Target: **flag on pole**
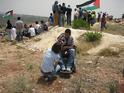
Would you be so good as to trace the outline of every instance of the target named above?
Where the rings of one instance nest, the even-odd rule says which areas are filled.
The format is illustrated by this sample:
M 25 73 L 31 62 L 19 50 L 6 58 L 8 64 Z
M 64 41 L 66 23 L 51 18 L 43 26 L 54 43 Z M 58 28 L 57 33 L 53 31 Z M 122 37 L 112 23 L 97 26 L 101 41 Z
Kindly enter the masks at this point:
M 7 11 L 4 15 L 3 18 L 9 20 L 13 18 L 13 10 L 9 10 L 11 11 Z
M 100 0 L 90 0 L 83 3 L 84 4 L 76 5 L 77 8 L 83 7 L 87 10 L 94 10 L 100 8 Z
M 94 10 L 100 8 L 100 0 L 94 0 L 96 1 L 92 3 L 86 7 L 84 8 L 87 10 Z
M 9 15 L 13 16 L 13 10 L 9 10 L 11 11 L 8 11 L 4 14 Z

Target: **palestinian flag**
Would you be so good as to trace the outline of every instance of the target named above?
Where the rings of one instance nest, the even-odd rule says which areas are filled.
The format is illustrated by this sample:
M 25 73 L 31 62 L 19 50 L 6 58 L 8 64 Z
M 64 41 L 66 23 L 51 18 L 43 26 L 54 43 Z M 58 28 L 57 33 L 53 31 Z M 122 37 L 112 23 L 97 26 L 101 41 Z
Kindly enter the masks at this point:
M 94 0 L 96 1 L 92 3 L 86 7 L 84 8 L 87 10 L 94 10 L 100 8 L 100 0 Z
M 82 4 L 78 5 L 75 6 L 78 8 L 83 7 L 87 10 L 92 10 L 96 9 L 100 7 L 100 0 L 90 0 Z
M 13 18 L 13 10 L 9 10 L 11 11 L 7 11 L 4 15 L 3 18 L 8 20 Z

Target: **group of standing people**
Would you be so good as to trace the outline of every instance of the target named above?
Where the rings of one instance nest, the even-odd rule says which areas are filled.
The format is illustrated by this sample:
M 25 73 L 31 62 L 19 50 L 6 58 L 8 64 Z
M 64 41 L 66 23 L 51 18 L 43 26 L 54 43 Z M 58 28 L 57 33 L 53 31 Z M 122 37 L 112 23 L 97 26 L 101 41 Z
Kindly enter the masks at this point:
M 106 13 L 101 13 L 103 12 L 98 13 L 98 16 L 97 16 L 95 11 L 88 11 L 84 9 L 80 8 L 79 9 L 75 9 L 74 12 L 74 20 L 80 19 L 85 21 L 91 26 L 92 26 L 97 22 L 101 23 L 100 24 L 100 26 L 101 32 L 102 30 L 107 28 L 106 25 L 106 20 L 107 16 Z
M 96 22 L 96 12 L 94 11 L 88 11 L 84 9 L 80 8 L 79 9 L 75 9 L 74 12 L 74 20 L 81 19 L 85 21 L 90 25 L 93 26 Z
M 16 22 L 14 27 L 14 24 L 13 26 L 9 19 L 7 22 L 6 31 L 8 35 L 8 40 L 11 41 L 15 40 L 19 41 L 23 40 L 23 34 L 22 36 L 23 29 L 23 25 L 24 27 L 23 22 L 20 17 L 18 17 Z
M 6 31 L 8 35 L 8 40 L 11 41 L 17 40 L 18 41 L 23 41 L 23 37 L 26 36 L 24 37 L 29 37 L 30 38 L 35 36 L 39 34 L 44 31 L 48 31 L 48 27 L 43 20 L 42 22 L 41 20 L 41 24 L 40 25 L 38 21 L 35 22 L 35 25 L 30 24 L 29 27 L 26 23 L 25 25 L 24 23 L 21 19 L 21 17 L 18 17 L 17 20 L 13 26 L 9 19 L 7 22 Z
M 55 1 L 55 2 L 52 7 L 52 9 L 53 13 L 50 13 L 49 21 L 50 25 L 54 26 L 58 25 L 59 26 L 64 26 L 67 21 L 67 25 L 71 26 L 72 10 L 72 9 L 69 4 L 67 8 L 65 4 L 66 3 L 59 4 L 58 1 Z M 93 26 L 96 22 L 100 22 L 100 24 L 101 26 L 100 25 L 101 30 L 106 29 L 106 13 L 98 13 L 98 18 L 95 11 L 88 11 L 82 8 L 76 9 L 75 7 L 74 12 L 74 20 L 80 19 L 85 21 L 91 26 Z
M 71 19 L 72 9 L 69 4 L 67 8 L 65 4 L 66 3 L 58 4 L 58 0 L 57 2 L 56 0 L 52 7 L 52 12 L 54 12 L 50 14 L 53 14 L 53 25 L 56 26 L 56 25 L 63 26 L 65 25 L 65 22 L 67 22 L 67 25 L 71 26 Z

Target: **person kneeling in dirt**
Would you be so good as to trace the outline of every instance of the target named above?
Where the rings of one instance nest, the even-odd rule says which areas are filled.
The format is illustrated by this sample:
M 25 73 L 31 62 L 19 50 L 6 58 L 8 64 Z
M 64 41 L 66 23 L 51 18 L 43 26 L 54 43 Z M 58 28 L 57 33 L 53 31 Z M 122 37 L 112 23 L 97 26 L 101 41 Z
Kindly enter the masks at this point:
M 61 53 L 60 54 L 62 59 L 63 65 L 61 66 L 62 68 L 61 69 L 62 71 L 75 72 L 75 66 L 74 62 L 75 56 L 75 47 L 73 37 L 71 35 L 71 30 L 70 29 L 66 29 L 64 34 L 63 32 L 57 39 L 58 41 L 56 42 L 60 43 L 61 47 Z M 66 57 L 66 62 L 65 60 Z
M 57 43 L 56 43 L 51 47 L 53 48 L 48 49 L 45 53 L 43 59 L 43 63 L 41 65 L 41 73 L 42 73 L 45 80 L 48 81 L 53 80 L 57 73 L 60 69 L 59 63 L 61 62 L 59 54 L 60 52 L 61 46 Z

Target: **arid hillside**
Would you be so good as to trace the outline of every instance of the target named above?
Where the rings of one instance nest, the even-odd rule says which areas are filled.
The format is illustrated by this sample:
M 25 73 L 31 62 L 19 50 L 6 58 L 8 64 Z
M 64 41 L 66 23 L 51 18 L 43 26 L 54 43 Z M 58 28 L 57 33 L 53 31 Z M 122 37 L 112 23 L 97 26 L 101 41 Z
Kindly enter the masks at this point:
M 30 39 L 25 38 L 24 42 L 22 43 L 12 43 L 5 40 L 6 39 L 0 36 L 0 93 L 110 93 L 111 88 L 113 90 L 123 91 L 118 93 L 124 93 L 124 82 L 123 74 L 124 64 L 124 36 L 120 34 L 124 29 L 118 31 L 118 34 L 113 34 L 112 30 L 108 32 L 102 32 L 102 37 L 101 41 L 94 43 L 90 43 L 83 40 L 83 34 L 87 31 L 85 30 L 78 30 L 70 28 L 72 31 L 72 37 L 73 35 L 75 42 L 76 47 L 77 45 L 76 64 L 76 69 L 77 67 L 76 73 L 71 74 L 70 77 L 63 78 L 58 75 L 57 79 L 52 82 L 44 82 L 40 76 L 41 76 L 40 69 L 40 65 L 42 62 L 42 57 L 45 50 L 50 47 L 55 42 L 58 35 L 62 33 L 63 33 L 66 28 L 60 27 L 53 27 L 47 32 L 43 33 L 40 35 Z M 93 27 L 93 31 L 97 29 L 97 27 Z

